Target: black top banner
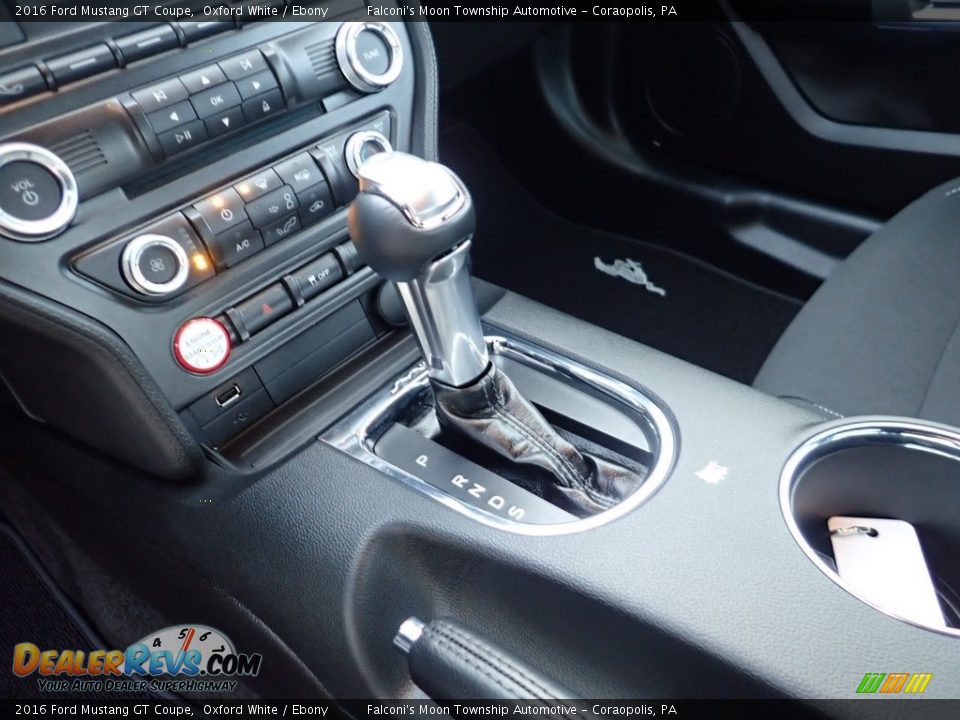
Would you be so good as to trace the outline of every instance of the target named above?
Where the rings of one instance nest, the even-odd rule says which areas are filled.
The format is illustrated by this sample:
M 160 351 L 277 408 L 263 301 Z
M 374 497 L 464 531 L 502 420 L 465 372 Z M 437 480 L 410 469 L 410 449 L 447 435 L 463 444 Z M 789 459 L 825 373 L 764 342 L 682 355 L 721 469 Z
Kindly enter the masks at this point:
M 736 19 L 755 22 L 801 21 L 922 22 L 960 21 L 960 6 L 955 3 L 932 3 L 913 0 L 677 0 L 655 3 L 633 2 L 617 3 L 529 1 L 457 2 L 390 2 L 386 0 L 241 0 L 232 2 L 183 0 L 161 2 L 117 0 L 0 0 L 0 18 L 21 22 L 172 21 L 289 22 L 341 20 L 345 18 L 409 21 L 452 22 L 486 21 L 503 22 L 539 21 L 604 22 L 619 21 L 659 23 Z

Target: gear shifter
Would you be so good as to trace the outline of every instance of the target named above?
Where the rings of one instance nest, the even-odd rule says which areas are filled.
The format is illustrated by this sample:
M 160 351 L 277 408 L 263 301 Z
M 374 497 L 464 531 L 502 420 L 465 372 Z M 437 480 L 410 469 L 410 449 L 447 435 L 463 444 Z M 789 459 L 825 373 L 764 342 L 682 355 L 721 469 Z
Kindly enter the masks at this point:
M 490 362 L 469 275 L 469 255 L 475 223 L 471 199 L 460 179 L 445 167 L 398 151 L 376 154 L 359 167 L 360 191 L 350 208 L 348 218 L 350 233 L 362 259 L 382 276 L 394 282 L 403 301 L 424 356 L 434 393 L 440 426 L 485 447 L 516 464 L 544 469 L 553 477 L 547 492 L 576 514 L 589 515 L 610 508 L 632 492 L 643 480 L 636 473 L 602 459 L 584 454 L 558 433 L 532 404 L 525 400 L 504 372 Z
M 350 233 L 363 259 L 382 276 L 395 282 L 421 346 L 432 380 L 454 387 L 466 386 L 486 372 L 489 362 L 469 274 L 470 241 L 475 227 L 472 203 L 466 189 L 454 174 L 442 166 L 399 152 L 376 154 L 360 167 L 360 191 L 349 212 Z

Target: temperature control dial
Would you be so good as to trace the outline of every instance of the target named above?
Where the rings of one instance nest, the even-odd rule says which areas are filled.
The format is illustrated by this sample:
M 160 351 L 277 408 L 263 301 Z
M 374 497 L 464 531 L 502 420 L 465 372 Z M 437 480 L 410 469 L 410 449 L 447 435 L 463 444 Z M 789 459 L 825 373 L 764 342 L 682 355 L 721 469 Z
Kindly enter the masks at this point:
M 144 234 L 138 236 L 129 242 L 124 249 L 121 260 L 124 277 L 133 289 L 142 294 L 154 297 L 170 295 L 182 288 L 187 281 L 190 271 L 189 260 L 183 247 L 170 237 L 156 234 Z
M 388 139 L 381 133 L 376 131 L 360 131 L 349 137 L 344 146 L 345 159 L 348 167 L 355 177 L 359 177 L 359 168 L 365 161 L 374 155 L 393 150 L 392 146 Z
M 364 92 L 376 92 L 391 84 L 399 77 L 403 64 L 403 54 L 399 39 L 396 33 L 388 24 L 380 22 L 354 22 L 345 22 L 339 30 L 335 42 L 336 57 L 341 71 L 349 83 L 355 88 Z
M 62 232 L 74 218 L 78 205 L 78 191 L 76 181 L 69 167 L 56 155 L 42 147 L 26 143 L 0 144 L 0 233 L 12 239 L 23 241 L 38 241 L 48 239 Z

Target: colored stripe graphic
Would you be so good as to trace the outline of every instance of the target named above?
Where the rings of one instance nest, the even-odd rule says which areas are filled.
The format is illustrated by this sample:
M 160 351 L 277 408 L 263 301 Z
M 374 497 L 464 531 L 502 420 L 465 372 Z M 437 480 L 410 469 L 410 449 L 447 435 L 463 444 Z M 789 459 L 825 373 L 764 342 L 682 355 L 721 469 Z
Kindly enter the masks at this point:
M 908 673 L 890 673 L 880 689 L 880 692 L 890 694 L 895 693 L 899 693 L 905 684 L 909 675 Z
M 932 678 L 932 673 L 914 673 L 911 677 L 904 690 L 905 693 L 923 693 Z
M 873 694 L 878 692 L 885 694 L 897 694 L 901 693 L 918 694 L 923 693 L 932 679 L 932 673 L 866 673 L 855 691 L 859 694 Z
M 856 692 L 860 694 L 871 694 L 877 692 L 882 682 L 885 677 L 885 673 L 866 673 L 859 686 L 858 687 Z

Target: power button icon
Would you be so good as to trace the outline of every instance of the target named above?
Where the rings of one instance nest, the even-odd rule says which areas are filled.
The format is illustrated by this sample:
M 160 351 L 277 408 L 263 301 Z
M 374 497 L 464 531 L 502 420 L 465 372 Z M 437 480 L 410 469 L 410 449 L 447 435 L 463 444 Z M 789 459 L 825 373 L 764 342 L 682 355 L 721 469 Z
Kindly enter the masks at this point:
M 26 143 L 0 144 L 0 233 L 15 240 L 32 241 L 48 239 L 64 230 L 73 219 L 77 209 L 78 199 L 77 186 L 71 170 L 59 157 L 44 148 Z

